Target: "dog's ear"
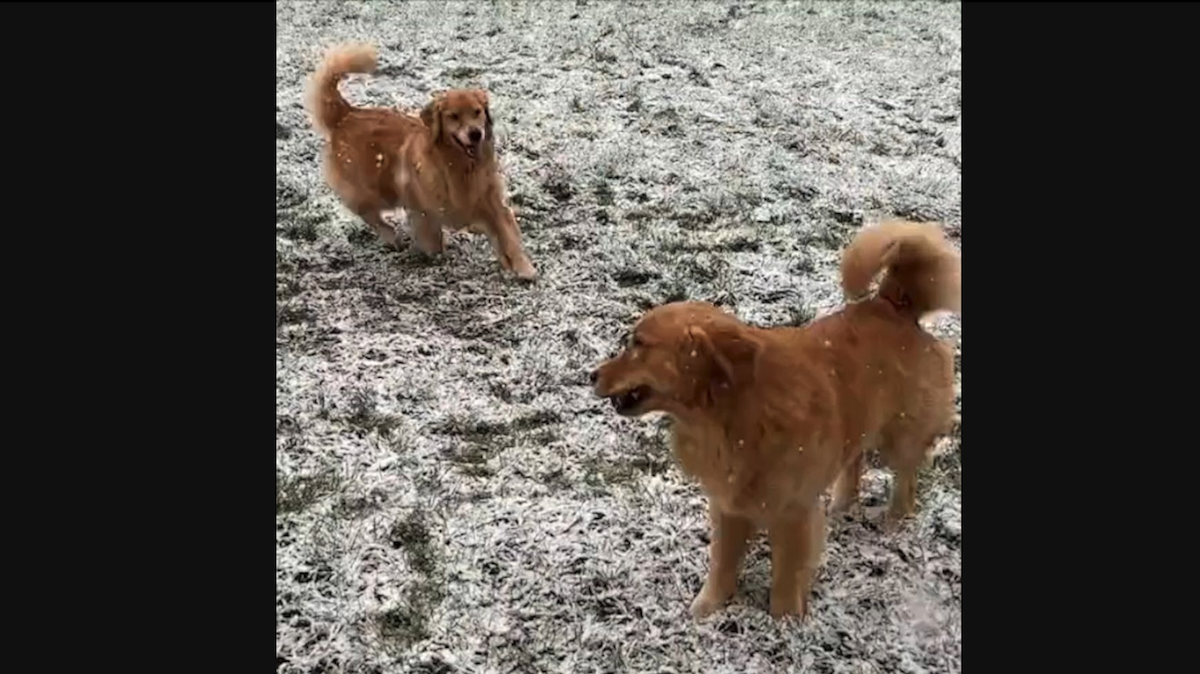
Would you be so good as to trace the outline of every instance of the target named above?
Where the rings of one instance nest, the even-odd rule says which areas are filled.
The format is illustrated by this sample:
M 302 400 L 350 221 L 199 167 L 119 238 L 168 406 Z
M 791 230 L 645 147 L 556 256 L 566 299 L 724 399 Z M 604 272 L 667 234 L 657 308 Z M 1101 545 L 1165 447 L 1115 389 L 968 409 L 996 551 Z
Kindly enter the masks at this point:
M 706 330 L 699 326 L 690 326 L 687 331 L 690 351 L 688 357 L 704 357 L 710 362 L 710 384 L 714 392 L 747 383 L 753 380 L 755 365 L 761 347 L 759 343 L 748 336 L 729 329 L 714 329 Z
M 442 97 L 440 94 L 435 93 L 431 100 L 422 110 L 420 114 L 420 118 L 425 125 L 430 128 L 436 142 L 441 140 L 442 123 L 441 121 Z

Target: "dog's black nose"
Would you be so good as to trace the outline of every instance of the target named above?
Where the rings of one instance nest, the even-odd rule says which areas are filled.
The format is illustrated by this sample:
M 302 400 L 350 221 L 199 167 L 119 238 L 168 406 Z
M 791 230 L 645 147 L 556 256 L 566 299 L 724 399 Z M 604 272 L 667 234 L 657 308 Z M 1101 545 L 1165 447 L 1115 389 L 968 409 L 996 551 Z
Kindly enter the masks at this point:
M 482 134 L 481 130 L 477 129 L 471 129 L 468 135 L 471 142 L 478 142 L 482 139 Z
M 589 375 L 589 380 L 593 385 L 597 382 L 599 374 L 598 375 L 598 370 L 593 370 Z

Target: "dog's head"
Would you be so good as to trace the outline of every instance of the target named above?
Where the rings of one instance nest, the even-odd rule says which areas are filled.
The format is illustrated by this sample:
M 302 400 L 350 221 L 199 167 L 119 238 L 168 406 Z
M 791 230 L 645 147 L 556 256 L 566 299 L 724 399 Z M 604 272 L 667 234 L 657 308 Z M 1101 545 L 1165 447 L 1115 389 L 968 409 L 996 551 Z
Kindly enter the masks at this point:
M 435 95 L 431 101 L 422 111 L 420 116 L 424 124 L 431 129 L 436 142 L 450 144 L 459 148 L 469 157 L 473 159 L 479 156 L 484 148 L 492 143 L 492 120 L 490 115 L 488 94 L 484 90 L 473 89 L 469 90 L 453 90 Z
M 638 416 L 659 410 L 680 418 L 706 410 L 753 379 L 755 363 L 760 346 L 745 326 L 713 305 L 699 302 L 679 302 L 660 306 L 648 312 L 636 324 L 622 352 L 602 364 L 591 376 L 596 395 L 610 399 L 617 412 L 625 416 Z

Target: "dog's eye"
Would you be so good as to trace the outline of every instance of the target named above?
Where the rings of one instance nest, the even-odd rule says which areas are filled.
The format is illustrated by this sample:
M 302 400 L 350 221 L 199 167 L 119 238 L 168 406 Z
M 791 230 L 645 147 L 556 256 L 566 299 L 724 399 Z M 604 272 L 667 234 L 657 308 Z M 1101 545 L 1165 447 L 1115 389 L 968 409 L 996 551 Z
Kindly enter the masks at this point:
M 458 113 L 450 113 L 449 116 L 450 119 L 457 122 L 459 120 L 459 116 Z
M 474 110 L 474 116 L 477 117 L 481 115 L 482 114 L 482 110 L 478 108 Z

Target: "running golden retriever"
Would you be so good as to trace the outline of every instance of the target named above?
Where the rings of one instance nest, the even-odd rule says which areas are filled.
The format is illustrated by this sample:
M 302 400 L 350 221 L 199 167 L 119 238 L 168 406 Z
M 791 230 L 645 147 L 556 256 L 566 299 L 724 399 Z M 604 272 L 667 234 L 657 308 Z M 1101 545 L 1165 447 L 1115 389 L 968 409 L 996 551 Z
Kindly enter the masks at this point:
M 306 102 L 316 128 L 326 139 L 325 178 L 346 206 L 370 225 L 387 245 L 396 246 L 396 231 L 383 219 L 383 213 L 398 207 L 406 210 L 416 248 L 430 255 L 440 253 L 444 247 L 443 227 L 455 230 L 465 229 L 488 236 L 502 266 L 524 280 L 533 280 L 537 274 L 522 246 L 520 229 L 505 196 L 505 185 L 496 160 L 492 120 L 487 93 L 481 90 L 452 90 L 434 97 L 418 117 L 383 108 L 357 108 L 346 102 L 337 86 L 346 73 L 371 73 L 376 67 L 376 49 L 368 45 L 345 45 L 330 50 L 312 78 Z

